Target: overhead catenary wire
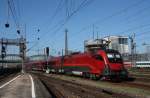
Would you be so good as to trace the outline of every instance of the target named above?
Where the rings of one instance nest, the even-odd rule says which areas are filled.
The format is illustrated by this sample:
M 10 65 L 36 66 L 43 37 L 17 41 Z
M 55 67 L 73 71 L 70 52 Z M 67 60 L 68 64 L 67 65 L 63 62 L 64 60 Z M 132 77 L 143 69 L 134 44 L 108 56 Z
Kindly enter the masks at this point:
M 6 7 L 7 11 L 6 10 L 7 13 L 7 24 L 9 19 L 10 14 L 8 2 L 8 0 L 6 1 L 7 9 Z
M 83 0 L 77 8 L 70 14 L 69 15 L 67 18 L 68 19 L 65 19 L 63 23 L 58 23 L 61 25 L 53 32 L 53 36 L 57 36 L 56 35 L 56 33 L 69 21 L 73 15 L 74 15 L 81 9 L 88 5 L 88 4 L 93 2 L 95 0 Z M 49 33 L 47 33 L 44 35 L 45 36 Z M 89 3 L 89 1 L 90 1 L 90 2 Z M 45 37 L 43 37 L 43 38 L 44 38 Z M 53 37 L 53 38 L 54 38 L 55 37 Z M 46 42 L 47 42 L 47 41 L 46 40 Z
M 78 8 L 72 12 L 67 18 L 60 28 L 63 26 L 69 21 L 70 18 L 75 14 L 76 14 L 78 11 L 84 7 L 89 3 L 89 1 L 91 1 L 91 0 L 85 0 L 78 6 Z M 59 31 L 60 29 L 57 30 L 56 31 Z M 92 0 L 93 1 L 93 0 Z M 91 2 L 90 3 L 91 3 Z
M 149 27 L 150 26 L 149 22 L 148 24 L 141 24 L 135 27 L 130 28 L 121 32 L 115 33 L 118 34 L 122 34 L 120 35 L 125 34 L 126 34 L 132 31 L 135 31 L 141 29 L 145 27 Z M 133 13 L 132 17 L 135 16 L 139 15 L 141 11 L 141 13 L 142 13 L 150 8 L 150 6 L 146 7 L 145 7 L 140 10 L 139 10 L 135 13 Z M 129 19 L 131 16 L 130 14 L 130 16 L 125 19 L 125 20 Z M 139 35 L 141 34 L 136 34 Z M 127 22 L 128 21 L 126 21 L 126 22 Z
M 21 28 L 20 28 L 20 23 L 21 23 L 20 17 L 21 18 L 21 14 L 20 14 L 20 6 L 19 6 L 19 0 L 16 0 L 16 2 L 14 3 L 14 0 L 11 0 L 12 1 L 12 7 L 13 7 L 14 14 L 16 18 L 16 21 L 17 21 L 17 29 L 20 30 Z M 17 1 L 18 1 L 18 2 Z M 16 4 L 16 5 L 15 4 Z
M 135 4 L 139 4 L 138 5 L 142 3 L 144 1 L 142 0 L 143 1 L 139 3 L 139 2 Z M 134 30 L 132 29 L 127 30 L 129 31 Z M 60 29 L 56 29 L 56 31 L 60 30 Z M 60 24 L 63 26 L 64 23 Z M 119 13 L 122 14 L 120 13 L 125 13 L 123 12 Z M 114 17 L 113 15 L 112 17 Z M 59 27 L 61 28 L 61 26 Z M 135 29 L 137 28 L 133 28 Z M 125 11 L 126 11 L 126 10 L 125 9 Z M 111 17 L 110 16 L 110 18 L 111 18 Z M 109 19 L 109 18 L 108 17 L 108 19 Z M 55 35 L 55 34 L 54 33 L 54 35 Z M 119 15 L 119 14 L 118 14 L 118 15 Z
M 114 13 L 110 15 L 105 17 L 102 19 L 100 19 L 94 22 L 93 23 L 86 26 L 82 28 L 79 32 L 78 32 L 74 34 L 79 34 L 85 30 L 90 29 L 88 28 L 92 27 L 93 24 L 99 24 L 104 22 L 107 21 L 115 16 L 119 15 L 123 13 L 124 13 L 132 8 L 142 4 L 144 1 L 145 3 L 145 0 L 141 0 L 131 5 L 129 5 L 129 6 Z
M 127 31 L 120 32 L 118 33 L 122 33 L 120 34 L 131 31 L 132 30 L 143 28 L 149 26 L 150 26 L 150 24 L 143 24 L 138 26 L 125 30 Z M 142 1 L 144 0 L 140 1 L 137 3 L 133 5 L 138 5 L 144 2 Z M 144 8 L 140 10 L 141 11 L 143 11 L 149 8 L 150 7 L 144 7 Z M 126 10 L 130 8 L 128 6 Z M 85 27 L 84 29 L 88 28 L 89 27 Z M 137 13 L 135 13 L 136 15 L 139 11 Z M 113 16 L 113 15 L 112 14 L 112 16 Z
M 121 35 L 119 34 L 124 35 L 128 35 L 126 36 L 130 35 L 131 32 L 134 32 L 138 30 L 143 28 L 148 27 L 150 26 L 150 23 L 146 24 L 141 24 L 137 26 L 130 28 L 120 32 L 115 33 L 115 35 Z
M 61 22 L 62 24 L 62 20 L 57 23 L 56 25 L 52 26 L 51 26 L 53 21 L 54 21 L 54 20 L 58 13 L 62 10 L 64 2 L 64 0 L 60 0 L 60 1 L 57 6 L 54 12 L 48 20 L 49 23 L 48 24 L 47 23 L 48 27 L 52 27 L 45 32 L 49 32 L 49 30 L 52 30 L 60 25 Z M 42 24 L 45 26 L 46 24 Z M 45 37 L 44 35 L 43 39 Z M 47 36 L 47 33 L 46 34 Z
M 36 43 L 31 46 L 31 47 L 26 50 L 26 52 L 28 52 L 32 50 L 34 47 L 35 49 L 35 45 L 36 47 L 38 43 L 37 41 Z
M 65 0 L 65 8 L 66 14 L 66 18 L 69 17 L 70 12 L 69 11 L 69 5 L 67 4 L 69 4 L 68 0 Z
M 145 7 L 139 10 L 135 13 L 134 13 L 124 19 L 127 20 L 125 22 L 129 23 L 134 22 L 137 17 L 138 16 L 145 12 L 146 10 L 147 12 L 150 8 L 150 6 L 146 7 Z M 134 18 L 132 19 L 134 19 L 134 21 L 130 19 Z M 133 16 L 134 16 L 135 17 L 133 17 Z
M 135 39 L 137 40 L 141 40 L 141 42 L 147 41 L 148 40 L 144 40 L 150 36 L 144 36 L 146 37 L 140 37 Z
M 67 17 L 67 19 L 65 20 L 60 20 L 63 22 L 61 22 L 57 25 L 55 26 L 59 27 L 54 31 L 53 36 L 55 36 L 57 34 L 55 32 L 59 31 L 67 22 L 73 15 L 72 13 L 71 16 Z M 77 13 L 75 11 L 79 10 L 79 7 L 81 8 L 82 6 L 81 5 L 83 5 L 83 2 L 87 1 L 89 0 L 85 0 L 80 4 L 80 6 L 78 6 L 76 10 L 74 10 L 75 13 L 73 14 Z M 43 38 L 48 34 L 46 33 Z M 46 40 L 45 43 L 46 41 L 46 43 L 50 41 Z M 53 37 L 53 38 L 54 38 L 55 37 Z M 54 41 L 54 40 L 53 39 L 53 41 Z
M 134 30 L 134 31 L 138 29 L 139 29 L 150 26 L 150 23 L 146 24 L 142 24 L 135 27 L 130 28 L 124 31 L 116 33 L 117 34 L 124 34 L 128 32 L 130 32 Z
M 19 16 L 19 13 L 18 15 L 19 12 L 17 13 L 16 7 L 14 3 L 14 0 L 11 0 L 12 2 L 13 11 L 16 18 L 17 25 L 16 26 L 19 31 L 20 27 Z M 20 34 L 20 31 L 19 32 Z
M 65 20 L 64 19 L 62 23 L 58 23 L 61 26 L 55 30 L 53 35 L 54 36 L 58 30 L 59 31 L 70 19 L 74 14 L 78 12 L 81 8 L 85 7 L 85 3 L 87 5 L 87 1 L 89 1 L 89 0 L 85 0 L 81 2 L 81 4 L 71 13 L 70 12 L 67 12 L 70 13 L 69 16 L 67 16 L 67 18 Z M 93 2 L 94 0 L 92 0 Z M 46 33 L 47 35 L 48 33 Z M 91 1 L 91 0 L 90 1 Z M 67 8 L 68 9 L 68 8 Z M 55 27 L 54 28 L 55 28 Z
M 19 21 L 21 21 L 21 11 L 20 4 L 20 0 L 17 0 L 17 4 L 16 2 L 17 6 L 18 13 Z
M 75 8 L 75 1 L 74 0 L 70 0 L 70 4 L 68 5 L 70 5 L 69 10 L 69 12 L 72 12 Z
M 127 33 L 129 33 L 129 31 L 136 30 L 146 27 L 150 26 L 150 24 L 141 24 L 141 25 L 131 28 L 127 29 L 127 30 L 117 33 L 118 35 L 120 33 L 121 35 Z M 138 12 L 147 10 L 148 8 L 149 10 L 149 7 L 145 7 L 143 8 L 139 11 L 135 13 L 134 14 L 133 16 L 137 14 L 138 14 Z M 144 33 L 147 33 L 145 32 L 144 32 L 140 34 L 138 34 L 138 37 Z M 84 27 L 84 31 L 86 28 L 90 28 L 88 27 Z M 130 18 L 129 16 L 128 18 Z M 82 31 L 82 30 L 81 29 L 81 31 Z M 77 34 L 77 33 L 76 32 L 76 34 Z M 74 36 L 73 35 L 73 37 L 74 37 Z
M 15 5 L 14 0 L 11 0 L 11 6 L 15 15 L 15 16 L 18 20 L 18 14 L 16 10 L 16 6 Z
M 50 18 L 49 21 L 50 19 L 48 26 L 50 26 L 54 20 L 56 16 L 61 10 L 62 9 L 64 0 L 60 0 L 60 1 L 57 6 L 53 14 Z
M 148 11 L 150 7 L 150 6 L 147 6 L 143 8 L 139 10 L 138 10 L 135 12 L 133 12 L 121 21 L 118 23 L 116 24 L 118 25 L 122 25 L 123 22 L 128 23 L 128 24 L 133 22 L 137 22 L 139 21 L 135 21 L 135 19 L 133 20 L 130 19 L 137 17 L 138 16 L 139 16 L 146 11 Z M 109 22 L 109 24 L 112 23 L 114 22 Z M 144 16 L 145 18 L 146 16 L 146 15 Z M 138 20 L 140 20 L 139 17 Z M 125 15 L 124 14 L 124 16 L 125 16 Z M 148 16 L 149 15 L 147 15 L 147 16 Z M 142 17 L 142 19 L 143 19 L 143 18 Z M 136 20 L 137 20 L 138 19 L 136 19 Z M 132 21 L 129 21 L 130 20 Z
M 145 39 L 141 37 L 143 36 L 147 36 L 147 34 L 150 34 L 150 30 L 142 32 L 139 32 L 135 34 L 137 40 L 138 39 Z
M 142 35 L 150 34 L 150 30 L 148 31 L 141 32 L 137 34 L 135 35 L 139 37 Z
M 108 20 L 114 17 L 115 16 L 119 15 L 128 11 L 132 8 L 136 7 L 136 6 L 140 5 L 145 2 L 145 0 L 141 0 L 137 2 L 131 5 L 130 5 L 127 7 L 116 12 L 108 16 L 103 18 L 103 19 L 95 21 L 94 24 L 96 24 L 103 23 L 103 22 Z M 91 25 L 92 25 L 92 24 L 91 23 Z
M 12 6 L 13 3 L 10 2 L 14 2 L 9 0 L 8 1 L 8 6 L 12 15 L 12 17 L 16 26 L 17 27 L 18 27 L 18 23 L 20 22 L 18 22 L 16 14 L 14 13 L 15 11 L 15 6 Z

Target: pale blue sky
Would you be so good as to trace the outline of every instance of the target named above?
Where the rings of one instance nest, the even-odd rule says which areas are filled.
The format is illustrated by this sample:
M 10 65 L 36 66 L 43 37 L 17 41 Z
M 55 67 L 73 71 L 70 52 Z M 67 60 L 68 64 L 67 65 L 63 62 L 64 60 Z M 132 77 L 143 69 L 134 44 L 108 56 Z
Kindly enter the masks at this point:
M 37 37 L 40 36 L 40 43 L 36 45 L 36 46 L 30 54 L 39 47 L 41 49 L 48 46 L 57 51 L 60 51 L 64 46 L 64 32 L 66 27 L 68 31 L 69 49 L 72 50 L 76 50 L 83 51 L 84 47 L 83 41 L 92 38 L 92 25 L 95 24 L 95 32 L 97 32 L 100 38 L 105 36 L 112 35 L 121 35 L 130 36 L 133 31 L 136 35 L 137 50 L 142 53 L 143 49 L 142 42 L 150 43 L 150 38 L 149 40 L 150 35 L 149 30 L 150 32 L 150 0 L 86 0 L 91 2 L 74 14 L 61 29 L 57 30 L 60 25 L 62 20 L 66 19 L 66 1 L 68 1 L 68 8 L 70 13 L 78 7 L 84 0 L 29 0 L 13 0 L 14 2 L 17 13 L 16 15 L 21 25 L 22 30 L 25 23 L 26 24 L 27 32 L 27 39 L 30 43 L 28 44 L 28 48 L 37 42 Z M 0 0 L 0 28 L 1 37 L 15 38 L 19 36 L 16 33 L 16 27 L 12 18 L 12 17 L 9 18 L 10 28 L 6 29 L 4 26 L 7 20 L 7 9 L 6 0 Z M 52 18 L 57 6 L 61 1 L 61 5 L 56 16 Z M 41 30 L 37 33 L 38 28 Z M 58 23 L 58 27 L 54 26 Z

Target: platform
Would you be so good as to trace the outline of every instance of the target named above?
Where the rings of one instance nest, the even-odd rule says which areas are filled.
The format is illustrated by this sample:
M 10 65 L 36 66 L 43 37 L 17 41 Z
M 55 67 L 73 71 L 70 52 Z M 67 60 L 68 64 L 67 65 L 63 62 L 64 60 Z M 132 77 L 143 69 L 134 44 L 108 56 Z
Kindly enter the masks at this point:
M 34 80 L 36 80 L 35 76 L 33 79 L 32 76 L 29 74 L 21 74 L 17 76 L 12 78 L 12 79 L 8 81 L 1 85 L 0 86 L 0 98 L 49 98 L 51 97 L 42 84 L 39 82 L 38 81 L 34 82 Z M 40 89 L 42 89 L 42 92 L 40 92 Z

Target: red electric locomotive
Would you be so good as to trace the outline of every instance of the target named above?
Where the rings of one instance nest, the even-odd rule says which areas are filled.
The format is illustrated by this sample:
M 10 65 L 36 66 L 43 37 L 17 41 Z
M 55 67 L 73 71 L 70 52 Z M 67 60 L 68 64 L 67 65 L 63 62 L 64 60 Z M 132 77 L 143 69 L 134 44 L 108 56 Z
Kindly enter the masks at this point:
M 47 73 L 52 72 L 58 73 L 71 74 L 79 75 L 85 77 L 89 77 L 93 79 L 97 79 L 103 77 L 111 79 L 118 77 L 121 78 L 127 78 L 128 74 L 125 68 L 124 67 L 122 59 L 120 53 L 117 51 L 109 49 L 105 49 L 107 50 L 97 50 L 96 52 L 92 52 L 76 53 L 71 54 L 66 56 L 54 57 L 53 57 L 48 60 Z

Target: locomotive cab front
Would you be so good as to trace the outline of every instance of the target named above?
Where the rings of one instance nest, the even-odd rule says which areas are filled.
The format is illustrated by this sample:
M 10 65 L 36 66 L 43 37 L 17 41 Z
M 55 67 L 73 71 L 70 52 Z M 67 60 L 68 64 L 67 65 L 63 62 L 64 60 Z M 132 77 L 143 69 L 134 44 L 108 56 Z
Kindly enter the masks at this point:
M 120 53 L 119 52 L 115 50 L 112 50 L 108 49 L 110 50 L 105 50 L 105 55 L 103 56 L 105 59 L 105 67 L 103 73 L 103 75 L 110 78 L 114 78 L 118 77 L 123 79 L 127 78 L 128 74 L 127 70 L 125 69 L 123 64 L 123 60 Z

